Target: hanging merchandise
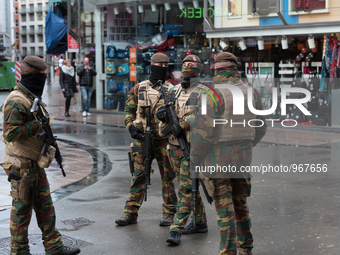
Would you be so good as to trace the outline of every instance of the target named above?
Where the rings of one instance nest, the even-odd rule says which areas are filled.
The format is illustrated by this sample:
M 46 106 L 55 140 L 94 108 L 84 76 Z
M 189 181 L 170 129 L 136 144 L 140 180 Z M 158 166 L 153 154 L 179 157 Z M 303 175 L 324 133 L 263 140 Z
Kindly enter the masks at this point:
M 337 78 L 337 72 L 338 54 L 339 49 L 338 38 L 336 37 L 332 37 L 333 41 L 332 56 L 331 60 L 330 75 L 330 82 L 333 82 L 334 79 Z
M 116 93 L 118 90 L 118 85 L 116 80 L 114 79 L 109 79 L 107 82 L 107 92 L 110 93 Z
M 112 61 L 106 60 L 106 66 L 105 70 L 106 74 L 115 74 L 116 72 L 116 68 L 115 63 L 112 59 Z
M 115 58 L 116 54 L 116 49 L 114 45 L 108 45 L 106 51 L 106 58 Z
M 129 72 L 129 67 L 127 63 L 123 63 L 125 64 L 117 65 L 117 72 L 118 76 L 128 74 Z
M 326 83 L 325 79 L 327 78 L 327 74 L 326 61 L 326 57 L 324 57 L 322 61 L 321 75 L 320 82 L 320 87 L 319 91 L 322 92 L 324 91 L 325 87 L 325 83 Z
M 331 60 L 332 56 L 331 41 L 330 37 L 328 36 L 326 36 L 325 41 L 326 39 L 325 48 L 325 60 L 326 60 L 325 64 L 326 72 L 329 73 L 330 71 Z
M 276 86 L 275 85 L 273 77 L 271 72 L 268 72 L 267 76 L 264 82 L 264 92 L 268 93 L 272 93 L 272 88 Z
M 187 55 L 191 55 L 191 51 L 190 50 L 189 45 L 187 45 Z

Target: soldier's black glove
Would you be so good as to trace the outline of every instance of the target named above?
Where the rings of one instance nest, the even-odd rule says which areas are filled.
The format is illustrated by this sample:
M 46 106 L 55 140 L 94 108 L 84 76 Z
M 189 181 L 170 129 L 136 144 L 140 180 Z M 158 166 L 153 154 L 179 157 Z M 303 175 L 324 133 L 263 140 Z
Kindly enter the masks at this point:
M 179 124 L 180 123 L 175 123 L 172 128 L 171 131 L 172 133 L 175 137 L 176 138 L 180 137 L 184 132 L 184 131 Z
M 130 133 L 132 138 L 135 139 L 139 140 L 144 141 L 145 139 L 143 135 L 141 130 L 138 128 L 132 125 L 129 127 L 129 131 Z
M 167 116 L 166 108 L 163 106 L 159 108 L 156 113 L 156 117 L 161 121 L 165 123 L 168 123 L 169 121 L 168 114 Z

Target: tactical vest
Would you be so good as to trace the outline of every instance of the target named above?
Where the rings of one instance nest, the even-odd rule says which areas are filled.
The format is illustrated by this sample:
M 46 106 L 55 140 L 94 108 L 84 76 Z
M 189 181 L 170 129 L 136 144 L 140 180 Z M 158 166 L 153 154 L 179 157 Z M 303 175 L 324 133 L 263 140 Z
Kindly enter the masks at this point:
M 240 88 L 244 96 L 244 115 L 233 115 L 233 99 L 232 94 L 229 89 L 225 88 L 220 88 L 221 84 L 216 84 L 215 88 L 219 89 L 223 97 L 224 101 L 224 112 L 220 119 L 224 119 L 228 121 L 228 123 L 223 125 L 219 125 L 220 127 L 218 134 L 215 138 L 214 144 L 215 143 L 226 141 L 240 140 L 247 139 L 253 140 L 255 137 L 255 127 L 250 127 L 248 124 L 248 121 L 257 117 L 249 111 L 247 102 L 248 88 L 249 86 L 241 82 L 240 83 L 232 85 Z M 254 97 L 254 91 L 253 94 L 253 104 L 255 104 Z M 255 126 L 255 122 L 250 125 Z M 231 121 L 234 122 L 231 127 Z M 241 124 L 233 124 L 235 123 L 243 123 Z
M 193 108 L 194 104 L 193 100 L 190 100 L 190 97 L 191 93 L 190 88 L 185 89 L 187 90 L 183 89 L 182 90 L 179 96 L 175 101 L 174 103 L 175 107 L 175 111 L 177 115 L 179 122 L 183 121 L 192 114 L 194 109 Z M 171 134 L 169 138 L 169 143 L 173 145 L 179 146 L 178 140 Z M 181 88 L 181 84 L 178 84 L 172 89 L 171 94 L 171 98 L 172 98 L 176 95 L 177 91 Z M 190 145 L 190 131 L 186 131 L 186 140 Z
M 8 156 L 16 157 L 22 160 L 30 160 L 37 161 L 41 153 L 43 142 L 38 140 L 37 135 L 21 141 L 10 142 L 4 141 L 4 136 L 5 130 L 3 129 L 2 139 L 5 144 L 5 151 Z M 23 99 L 27 102 L 27 106 L 24 106 L 30 109 L 32 107 L 32 103 L 30 99 L 25 96 L 22 92 L 18 90 L 13 90 L 9 95 L 5 101 L 3 105 L 2 116 L 4 121 L 4 116 L 5 106 L 9 100 L 14 97 L 19 97 Z M 43 111 L 45 115 L 49 113 L 42 107 Z
M 147 119 L 145 114 L 141 106 L 147 105 L 151 105 L 151 128 L 155 139 L 160 139 L 164 138 L 161 132 L 166 126 L 166 124 L 162 122 L 156 117 L 156 113 L 159 107 L 164 105 L 164 100 L 161 93 L 157 90 L 151 87 L 153 84 L 148 80 L 141 82 L 139 87 L 138 94 L 138 102 L 136 118 L 133 122 L 136 127 L 140 129 L 144 132 L 147 126 Z M 172 84 L 166 81 L 163 85 L 167 94 L 170 89 L 174 86 Z M 160 86 L 157 87 L 160 88 Z

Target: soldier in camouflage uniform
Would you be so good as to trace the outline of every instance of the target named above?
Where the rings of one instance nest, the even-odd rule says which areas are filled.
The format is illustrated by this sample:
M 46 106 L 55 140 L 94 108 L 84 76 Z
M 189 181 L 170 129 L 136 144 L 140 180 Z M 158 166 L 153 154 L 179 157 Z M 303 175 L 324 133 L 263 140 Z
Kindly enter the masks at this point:
M 238 171 L 243 166 L 249 166 L 252 159 L 252 149 L 262 138 L 265 134 L 266 130 L 266 124 L 264 116 L 256 116 L 248 110 L 247 100 L 248 86 L 241 81 L 239 73 L 237 69 L 237 59 L 233 54 L 226 52 L 222 52 L 216 56 L 214 66 L 214 73 L 215 89 L 221 98 L 221 103 L 215 104 L 212 98 L 207 97 L 207 112 L 205 116 L 199 111 L 195 117 L 195 121 L 191 126 L 192 137 L 191 135 L 191 161 L 192 167 L 203 165 L 204 166 L 234 166 Z M 253 237 L 251 231 L 251 222 L 246 197 L 250 196 L 250 191 L 251 185 L 249 176 L 244 173 L 234 175 L 226 172 L 219 176 L 204 175 L 200 174 L 210 194 L 214 198 L 221 240 L 220 245 L 220 254 L 236 255 L 238 249 L 241 254 L 252 254 L 253 242 Z M 225 88 L 222 84 L 232 85 L 238 87 L 244 95 L 244 115 L 233 115 L 233 98 L 229 89 Z M 253 105 L 255 109 L 262 110 L 262 105 L 259 93 L 255 89 L 251 89 L 252 93 Z M 213 125 L 215 119 L 225 119 L 230 122 L 225 125 Z M 251 119 L 258 119 L 252 123 L 253 127 L 236 123 L 247 123 Z M 215 95 L 215 101 L 220 101 Z M 230 125 L 231 120 L 236 124 Z M 203 164 L 199 161 L 204 158 Z
M 6 155 L 1 165 L 8 175 L 11 182 L 12 207 L 11 211 L 10 222 L 11 244 L 10 242 L 11 255 L 18 254 L 29 254 L 28 235 L 28 228 L 31 218 L 33 208 L 36 214 L 38 225 L 42 232 L 46 254 L 59 254 L 63 255 L 68 254 L 77 254 L 81 251 L 77 248 L 70 248 L 63 245 L 62 237 L 55 227 L 56 216 L 50 193 L 49 184 L 45 171 L 40 166 L 40 155 L 42 147 L 42 142 L 38 140 L 37 136 L 42 130 L 40 122 L 36 116 L 30 112 L 34 98 L 37 97 L 41 98 L 46 78 L 46 72 L 47 66 L 40 58 L 33 56 L 28 56 L 22 61 L 21 70 L 21 80 L 18 84 L 6 99 L 2 109 L 3 117 L 3 133 L 2 138 L 5 143 L 5 149 Z M 44 106 L 40 106 L 45 114 L 48 114 Z M 34 197 L 34 189 L 35 188 L 36 196 Z
M 160 222 L 160 226 L 171 226 L 174 216 L 176 212 L 177 197 L 174 188 L 174 179 L 176 176 L 170 165 L 166 150 L 168 143 L 168 138 L 163 136 L 160 132 L 164 129 L 165 124 L 159 121 L 156 116 L 156 111 L 160 106 L 164 105 L 164 101 L 161 97 L 160 89 L 160 85 L 155 83 L 161 80 L 166 91 L 170 90 L 173 86 L 169 82 L 165 81 L 167 76 L 169 58 L 165 54 L 157 53 L 151 57 L 151 73 L 149 79 L 135 85 L 128 94 L 125 109 L 125 125 L 134 140 L 135 139 L 134 145 L 140 145 L 144 138 L 143 136 L 146 126 L 146 117 L 141 108 L 142 105 L 151 105 L 151 128 L 154 135 L 152 147 L 154 156 L 157 161 L 160 172 L 162 184 L 163 210 L 163 216 Z M 133 154 L 134 162 L 134 172 L 129 194 L 129 198 L 126 202 L 123 216 L 115 221 L 116 224 L 123 226 L 137 223 L 138 211 L 142 204 L 145 193 L 145 186 L 144 163 L 145 157 L 143 153 L 138 152 Z
M 188 161 L 179 147 L 179 143 L 176 137 L 185 134 L 187 143 L 190 147 L 190 122 L 186 120 L 191 116 L 192 108 L 190 97 L 191 91 L 190 83 L 193 84 L 199 81 L 199 77 L 201 69 L 201 61 L 197 55 L 189 55 L 182 60 L 182 82 L 174 87 L 170 91 L 170 100 L 174 101 L 175 109 L 181 127 L 178 128 L 178 134 L 172 134 L 169 138 L 169 153 L 170 161 L 176 173 L 179 180 L 178 196 L 177 211 L 174 223 L 170 226 L 170 234 L 167 240 L 168 243 L 179 245 L 181 237 L 185 225 L 190 215 L 191 210 L 192 190 L 192 181 L 190 177 L 190 167 Z M 196 214 L 196 220 L 197 226 L 194 230 L 191 223 L 185 228 L 186 234 L 191 233 L 206 233 L 208 229 L 206 222 L 206 217 L 205 210 L 202 199 L 198 192 L 198 202 Z M 157 117 L 162 121 L 166 123 L 168 122 L 168 117 L 165 110 L 165 107 L 160 107 L 157 112 Z M 174 98 L 180 89 L 180 93 L 177 99 Z

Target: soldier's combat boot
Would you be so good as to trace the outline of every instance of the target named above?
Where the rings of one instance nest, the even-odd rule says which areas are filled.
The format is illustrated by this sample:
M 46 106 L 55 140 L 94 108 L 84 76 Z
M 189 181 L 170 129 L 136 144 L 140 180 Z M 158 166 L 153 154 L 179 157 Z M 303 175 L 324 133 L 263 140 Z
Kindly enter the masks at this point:
M 163 215 L 163 216 L 160 221 L 160 224 L 158 225 L 163 226 L 170 226 L 173 222 L 173 218 L 170 217 L 166 215 Z
M 80 253 L 80 249 L 78 248 L 72 248 L 67 246 L 63 246 L 63 248 L 57 253 L 54 255 L 75 255 Z
M 137 222 L 137 220 L 134 220 L 132 217 L 125 214 L 123 216 L 118 219 L 116 219 L 115 223 L 121 226 L 125 226 L 131 224 L 136 224 Z
M 171 244 L 178 245 L 180 244 L 181 239 L 181 235 L 180 233 L 175 231 L 171 231 L 169 236 L 166 242 Z
M 204 233 L 208 232 L 208 228 L 207 223 L 197 224 L 196 223 L 196 228 L 194 228 L 192 223 L 189 224 L 189 225 L 185 227 L 182 233 L 183 234 L 189 234 L 200 233 Z
M 248 253 L 250 254 L 246 254 L 248 255 L 252 255 L 252 252 Z M 239 251 L 239 255 L 243 255 L 240 253 Z

